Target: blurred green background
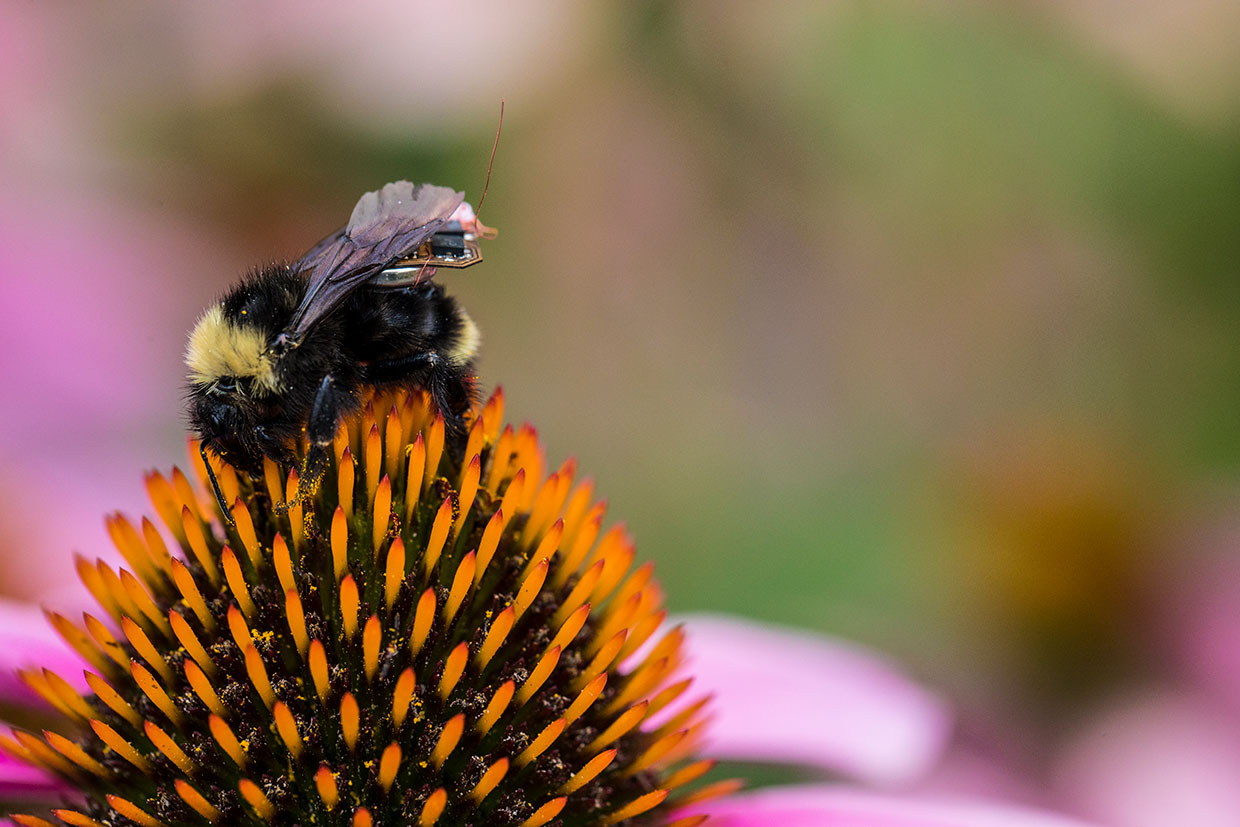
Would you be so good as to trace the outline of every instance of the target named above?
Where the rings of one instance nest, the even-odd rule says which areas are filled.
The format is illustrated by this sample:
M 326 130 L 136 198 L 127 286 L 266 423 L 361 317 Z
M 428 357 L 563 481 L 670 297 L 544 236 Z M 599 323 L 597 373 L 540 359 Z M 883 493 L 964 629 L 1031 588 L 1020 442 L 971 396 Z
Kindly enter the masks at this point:
M 14 494 L 0 527 L 17 553 L 3 559 L 4 592 L 34 596 L 55 590 L 70 545 L 98 553 L 98 516 L 35 515 L 56 479 L 71 478 L 63 510 L 106 500 L 141 510 L 140 470 L 183 460 L 180 352 L 197 312 L 247 268 L 265 259 L 294 256 L 343 222 L 359 194 L 394 179 L 432 180 L 480 194 L 502 97 L 507 109 L 483 219 L 501 230 L 482 267 L 445 278 L 483 330 L 482 381 L 504 386 L 511 418 L 537 424 L 553 463 L 573 454 L 658 566 L 674 610 L 724 610 L 848 637 L 890 652 L 935 687 L 1024 727 L 1032 762 L 1047 734 L 1106 692 L 1165 670 L 1155 643 L 1161 587 L 1217 549 L 1188 543 L 1198 527 L 1236 513 L 1240 451 L 1240 95 L 1240 9 L 1232 2 L 814 3 L 538 3 L 517 4 L 203 5 L 8 3 L 4 215 L 64 231 L 3 273 L 10 314 L 37 320 L 5 340 L 10 408 L 0 485 Z M 65 309 L 57 291 L 115 293 L 91 246 L 100 237 L 123 248 L 121 300 Z M 100 378 L 104 386 L 78 398 L 62 375 Z M 141 342 L 133 359 L 99 346 L 105 337 Z M 56 530 L 80 518 L 95 532 L 70 541 Z M 52 338 L 62 360 L 34 370 Z M 12 252 L 33 237 L 11 229 Z M 30 566 L 30 548 L 56 564 Z

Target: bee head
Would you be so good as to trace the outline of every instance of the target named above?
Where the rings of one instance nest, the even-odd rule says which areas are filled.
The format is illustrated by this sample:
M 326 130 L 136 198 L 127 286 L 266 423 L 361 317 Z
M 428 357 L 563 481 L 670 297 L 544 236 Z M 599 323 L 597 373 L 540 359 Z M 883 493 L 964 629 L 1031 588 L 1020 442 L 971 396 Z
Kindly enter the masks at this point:
M 261 454 L 256 437 L 271 401 L 278 391 L 275 357 L 268 351 L 265 332 L 258 327 L 231 321 L 219 304 L 207 310 L 199 320 L 190 336 L 185 358 L 189 371 L 189 416 L 191 425 L 202 437 L 205 445 L 234 461 L 250 464 Z
M 267 346 L 267 333 L 258 327 L 235 323 L 226 317 L 220 304 L 207 310 L 200 318 L 190 336 L 185 359 L 188 368 L 191 390 L 215 396 L 229 396 L 260 397 L 275 393 L 278 389 L 274 359 Z

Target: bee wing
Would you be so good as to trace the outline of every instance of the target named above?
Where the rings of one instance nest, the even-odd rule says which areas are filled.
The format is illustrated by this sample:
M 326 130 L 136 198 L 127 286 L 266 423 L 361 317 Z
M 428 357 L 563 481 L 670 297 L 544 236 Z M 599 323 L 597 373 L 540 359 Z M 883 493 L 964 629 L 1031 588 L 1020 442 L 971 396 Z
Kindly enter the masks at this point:
M 296 271 L 310 270 L 306 292 L 286 331 L 296 342 L 320 319 L 340 304 L 352 291 L 365 284 L 394 261 L 412 254 L 420 244 L 440 229 L 463 201 L 465 194 L 445 187 L 399 181 L 362 196 L 345 227 L 319 242 L 293 266 Z

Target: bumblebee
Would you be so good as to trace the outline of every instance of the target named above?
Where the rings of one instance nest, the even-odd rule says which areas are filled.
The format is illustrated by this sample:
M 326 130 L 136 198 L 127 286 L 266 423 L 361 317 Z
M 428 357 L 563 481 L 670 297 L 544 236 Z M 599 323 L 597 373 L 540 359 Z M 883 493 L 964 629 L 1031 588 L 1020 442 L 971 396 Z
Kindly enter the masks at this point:
M 464 309 L 433 280 L 436 267 L 464 267 L 482 260 L 476 240 L 488 230 L 477 221 L 462 193 L 443 187 L 399 181 L 361 196 L 346 226 L 321 241 L 296 262 L 257 268 L 202 314 L 190 336 L 185 359 L 188 367 L 188 417 L 205 457 L 208 450 L 250 473 L 261 471 L 263 456 L 285 465 L 296 464 L 296 447 L 304 434 L 306 441 L 298 499 L 306 498 L 325 467 L 341 418 L 359 409 L 362 388 L 414 387 L 424 389 L 443 418 L 450 440 L 465 435 L 465 418 L 477 395 L 473 361 L 479 345 L 479 331 Z

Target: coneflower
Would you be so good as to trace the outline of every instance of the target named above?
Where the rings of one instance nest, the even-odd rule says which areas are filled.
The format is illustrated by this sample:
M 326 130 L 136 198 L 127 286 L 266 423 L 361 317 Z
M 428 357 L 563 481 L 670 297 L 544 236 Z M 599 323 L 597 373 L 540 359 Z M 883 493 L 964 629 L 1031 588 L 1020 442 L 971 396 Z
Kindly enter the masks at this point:
M 662 593 L 649 564 L 635 566 L 634 544 L 621 526 L 604 527 L 605 508 L 570 460 L 549 473 L 534 429 L 502 427 L 503 397 L 498 390 L 474 418 L 463 454 L 445 450 L 445 429 L 419 392 L 377 396 L 337 434 L 334 461 L 311 500 L 285 507 L 298 485 L 296 472 L 267 461 L 262 478 L 213 465 L 231 514 L 221 514 L 195 444 L 190 446 L 191 472 L 151 473 L 145 481 L 158 521 L 110 517 L 108 529 L 127 566 L 78 558 L 77 572 L 101 608 L 79 620 L 49 612 L 49 621 L 88 664 L 86 693 L 50 670 L 22 672 L 25 682 L 71 721 L 39 734 L 18 730 L 0 741 L 9 754 L 53 772 L 82 794 L 71 806 L 45 813 L 72 827 L 188 825 L 520 825 L 697 824 L 704 818 L 668 816 L 676 806 L 736 788 L 730 781 L 683 791 L 713 766 L 694 757 L 706 719 L 706 699 L 689 697 L 690 678 L 680 676 L 682 631 L 663 631 Z M 43 815 L 14 815 L 22 826 L 52 825 Z

